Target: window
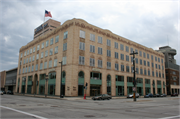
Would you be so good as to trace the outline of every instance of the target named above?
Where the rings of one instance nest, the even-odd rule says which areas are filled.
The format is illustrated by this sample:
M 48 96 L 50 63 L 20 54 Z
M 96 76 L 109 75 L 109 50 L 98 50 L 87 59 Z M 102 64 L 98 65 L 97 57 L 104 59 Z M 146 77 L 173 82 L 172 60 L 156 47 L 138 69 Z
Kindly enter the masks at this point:
M 98 60 L 98 67 L 101 68 L 102 68 L 102 60 Z
M 156 72 L 156 77 L 158 77 L 158 72 Z
M 26 60 L 26 63 L 28 63 L 28 57 Z
M 43 56 L 44 52 L 41 52 L 41 58 L 43 58 Z
M 57 54 L 58 52 L 58 46 L 56 46 L 55 49 L 54 54 Z
M 129 57 L 130 56 L 126 55 L 126 61 L 129 61 Z
M 64 43 L 63 46 L 63 51 L 66 51 L 67 49 L 67 43 Z
M 27 63 L 26 62 L 26 60 L 24 58 L 23 64 Z
M 91 58 L 90 59 L 90 66 L 95 66 L 95 59 Z
M 152 71 L 152 75 L 154 78 L 154 71 Z
M 161 77 L 161 73 L 159 71 L 159 77 Z
M 129 48 L 130 47 L 126 46 L 126 52 L 129 52 Z
M 32 61 L 36 60 L 35 59 L 35 56 L 33 56 Z
M 148 76 L 150 76 L 150 70 L 148 70 Z
M 121 65 L 121 71 L 124 71 L 124 65 Z
M 41 49 L 45 48 L 44 47 L 44 41 L 41 46 Z
M 46 50 L 45 53 L 45 57 L 49 56 L 48 55 L 48 50 Z
M 115 58 L 118 59 L 118 52 L 115 52 Z
M 135 52 L 138 53 L 138 51 L 139 50 L 135 49 Z M 137 53 L 136 55 L 138 55 Z
M 33 54 L 35 51 L 35 46 L 33 49 Z
M 48 61 L 44 62 L 44 69 L 48 68 L 47 67 L 47 62 Z
M 142 59 L 140 59 L 140 65 L 142 65 Z
M 49 53 L 50 57 L 53 53 L 53 48 L 51 48 Z
M 155 64 L 156 68 L 157 70 L 157 64 Z
M 153 55 L 151 55 L 151 60 L 153 60 Z
M 164 70 L 164 66 L 162 66 L 162 70 Z
M 120 44 L 120 48 L 123 52 L 124 50 L 124 45 L 122 44 Z
M 144 75 L 146 75 L 146 69 L 144 69 Z
M 40 70 L 42 70 L 43 63 L 40 63 Z
M 67 31 L 65 32 L 64 33 L 64 38 L 62 39 L 67 39 L 68 35 L 68 31 Z
M 32 52 L 32 47 L 30 50 L 30 55 Z
M 52 60 L 50 60 L 49 63 L 49 68 L 53 67 L 52 66 Z
M 131 48 L 131 53 L 133 53 L 133 48 Z
M 157 61 L 157 57 L 155 57 L 155 61 Z
M 40 59 L 39 58 L 39 54 L 36 55 L 36 60 Z
M 143 57 L 146 58 L 146 54 L 147 53 L 143 52 Z
M 24 53 L 24 56 L 26 56 L 26 50 Z
M 132 66 L 131 68 L 131 72 L 132 74 L 134 70 Z
M 118 43 L 117 42 L 113 42 L 115 43 L 115 48 L 118 49 Z
M 79 63 L 80 65 L 84 65 L 84 61 L 85 63 L 84 58 L 83 56 L 79 56 Z
M 117 70 L 119 70 L 119 66 L 118 63 L 115 63 L 115 70 L 119 71 Z
M 39 51 L 39 49 L 40 45 L 37 45 L 37 51 Z
M 29 55 L 29 50 L 27 50 L 27 55 Z
M 146 61 L 144 59 L 144 66 L 146 66 Z
M 20 61 L 20 66 L 22 63 L 22 61 Z
M 54 59 L 54 67 L 58 66 L 57 65 L 57 59 Z
M 102 37 L 98 36 L 98 43 L 101 43 L 102 45 Z
M 34 71 L 34 65 L 32 65 L 32 67 L 31 71 Z
M 63 65 L 66 65 L 66 57 L 63 57 L 63 63 L 62 61 Z
M 90 46 L 90 52 L 95 53 L 95 46 L 91 45 Z
M 55 38 L 55 42 L 56 44 L 59 40 L 59 36 L 56 36 Z
M 139 74 L 139 71 L 137 67 L 136 69 L 136 73 Z
M 85 31 L 80 30 L 80 37 L 85 39 Z
M 101 54 L 102 56 L 102 48 L 98 47 L 98 54 Z
M 158 62 L 160 62 L 160 58 L 158 58 Z
M 111 69 L 111 62 L 107 62 L 107 69 Z
M 48 47 L 49 41 L 47 39 L 46 43 L 46 47 Z
M 29 62 L 31 62 L 31 57 L 29 57 Z
M 124 60 L 124 54 L 121 54 L 121 60 Z
M 95 41 L 95 35 L 94 34 L 90 34 L 90 39 L 91 41 Z
M 160 66 L 159 64 L 159 68 L 160 70 Z
M 152 63 L 152 67 L 154 67 L 154 63 Z
M 143 69 L 140 69 L 140 73 L 142 76 L 143 72 Z
M 111 42 L 108 38 L 107 41 L 107 46 L 111 46 Z
M 149 61 L 147 61 L 147 65 L 149 68 L 150 64 Z
M 126 72 L 129 72 L 129 66 L 126 66 Z
M 163 63 L 163 59 L 161 59 L 161 63 Z
M 109 50 L 107 50 L 107 56 L 110 57 L 111 57 L 111 51 Z
M 147 52 L 147 57 L 149 60 L 149 54 Z
M 133 57 L 131 57 L 131 62 L 133 62 Z
M 21 74 L 21 69 L 19 69 L 19 74 Z
M 27 73 L 27 66 L 26 68 L 26 72 L 24 73 Z
M 36 71 L 38 70 L 38 64 L 36 64 L 35 72 Z
M 79 49 L 81 50 L 85 50 L 85 43 L 81 42 L 79 44 Z
M 142 52 L 140 50 L 139 52 L 139 56 L 142 56 Z
M 138 64 L 138 58 L 136 58 L 136 64 Z
M 53 43 L 53 38 L 51 38 L 50 41 L 50 45 L 54 44 Z

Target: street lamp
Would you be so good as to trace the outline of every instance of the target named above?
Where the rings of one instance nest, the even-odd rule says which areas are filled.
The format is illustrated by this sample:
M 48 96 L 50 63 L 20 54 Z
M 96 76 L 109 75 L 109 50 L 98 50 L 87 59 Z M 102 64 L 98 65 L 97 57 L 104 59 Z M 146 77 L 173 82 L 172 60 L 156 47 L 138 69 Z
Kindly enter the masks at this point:
M 45 93 L 45 97 L 47 97 L 47 90 L 48 92 L 47 87 L 47 82 L 49 77 L 48 76 L 47 74 L 45 78 L 46 82 L 46 86 L 45 90 L 46 88 Z
M 152 87 L 153 85 L 153 96 L 155 91 L 154 90 L 154 88 L 155 84 L 153 80 Z
M 62 65 L 63 61 L 62 61 L 58 63 L 61 63 L 61 74 L 60 87 L 60 98 L 63 98 L 62 91 Z
M 107 80 L 108 86 L 107 91 L 109 94 L 109 88 L 110 84 L 109 86 L 110 80 L 110 75 L 107 76 Z
M 136 86 L 135 73 L 136 72 L 135 69 L 135 54 L 138 54 L 138 52 L 134 52 L 134 50 L 131 54 L 130 52 L 130 55 L 133 55 L 133 69 L 134 77 L 133 81 L 134 89 L 133 87 L 134 91 L 134 101 L 136 101 Z

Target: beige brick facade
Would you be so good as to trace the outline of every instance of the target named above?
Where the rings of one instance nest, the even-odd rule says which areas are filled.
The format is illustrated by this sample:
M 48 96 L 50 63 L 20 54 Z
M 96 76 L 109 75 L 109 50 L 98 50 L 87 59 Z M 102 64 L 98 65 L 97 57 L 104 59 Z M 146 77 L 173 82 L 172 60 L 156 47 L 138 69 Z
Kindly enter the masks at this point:
M 134 56 L 138 59 L 138 64 L 135 64 L 139 71 L 135 78 L 142 78 L 143 81 L 141 89 L 143 93 L 142 95 L 145 95 L 145 79 L 150 79 L 150 92 L 153 93 L 153 88 L 152 84 L 154 79 L 155 85 L 155 93 L 158 93 L 157 86 L 157 80 L 161 82 L 161 93 L 165 93 L 163 87 L 163 81 L 165 84 L 165 69 L 166 68 L 162 69 L 162 65 L 164 68 L 164 55 L 153 50 L 122 37 L 112 33 L 111 31 L 102 29 L 98 27 L 92 25 L 83 20 L 79 19 L 73 19 L 67 21 L 60 26 L 48 33 L 35 39 L 26 45 L 20 48 L 19 57 L 18 69 L 21 69 L 21 72 L 18 71 L 17 79 L 19 79 L 19 87 L 17 80 L 16 88 L 17 93 L 22 93 L 22 77 L 26 77 L 25 90 L 27 94 L 28 76 L 32 76 L 32 83 L 31 94 L 35 94 L 33 93 L 39 94 L 39 85 L 36 84 L 36 80 L 39 81 L 40 79 L 40 74 L 49 74 L 49 72 L 56 72 L 55 87 L 55 95 L 60 95 L 60 87 L 61 69 L 61 65 L 60 63 L 66 55 L 66 64 L 62 66 L 62 69 L 65 73 L 65 96 L 78 96 L 80 89 L 78 85 L 78 74 L 81 70 L 84 74 L 84 85 L 88 83 L 86 94 L 88 96 L 92 96 L 91 93 L 94 94 L 93 90 L 98 91 L 90 87 L 95 87 L 100 88 L 100 93 L 107 93 L 107 76 L 110 75 L 111 79 L 110 83 L 111 85 L 111 96 L 117 96 L 117 88 L 116 75 L 124 76 L 124 80 L 123 84 L 124 94 L 126 96 L 129 90 L 127 84 L 129 84 L 127 81 L 127 77 L 133 77 L 133 73 L 131 72 L 131 68 L 133 65 L 131 61 L 131 57 L 130 52 L 132 47 L 135 52 L 135 49 L 142 52 L 142 56 L 138 55 Z M 97 74 L 101 73 L 101 82 L 103 83 L 97 85 L 95 81 L 92 84 L 91 75 L 91 71 Z M 84 56 L 84 65 L 79 65 L 79 56 Z M 35 55 L 35 60 L 30 62 L 24 63 L 24 59 L 26 60 Z M 35 47 L 36 48 L 35 52 L 29 53 L 28 55 L 24 56 L 25 51 L 29 51 Z M 48 68 L 51 59 L 53 65 L 56 58 L 57 60 L 57 66 L 52 65 L 52 68 Z M 85 43 L 85 50 L 80 50 L 80 42 Z M 95 66 L 90 66 L 90 58 L 93 58 L 95 62 Z M 80 38 L 80 30 L 85 32 L 85 38 Z M 92 45 L 96 48 L 94 53 L 90 52 L 90 45 Z M 98 59 L 102 59 L 102 68 L 98 67 Z M 95 41 L 90 40 L 90 34 L 95 34 Z M 63 51 L 63 44 L 67 42 L 67 50 Z M 102 47 L 102 54 L 98 54 L 98 47 Z M 107 70 L 107 62 L 111 62 L 111 68 Z M 98 43 L 98 36 L 102 37 L 102 43 Z M 107 50 L 110 50 L 112 56 L 108 57 L 107 55 Z M 119 67 L 119 71 L 115 70 L 115 63 L 117 63 Z M 111 45 L 107 47 L 107 39 L 110 39 Z M 30 72 L 26 71 L 23 73 L 23 67 L 26 70 L 26 66 L 28 70 L 30 66 Z M 56 55 L 54 52 L 56 46 L 58 46 L 58 52 Z M 59 36 L 59 42 L 55 43 L 56 36 Z M 64 33 L 68 31 L 67 38 L 64 39 Z M 53 44 L 50 46 L 50 39 L 54 38 Z M 120 50 L 120 44 L 123 44 L 124 50 Z M 50 49 L 53 48 L 53 54 L 49 55 Z M 44 70 L 44 65 L 47 60 L 47 68 Z M 118 54 L 118 59 L 114 57 L 116 51 Z M 45 51 L 48 51 L 48 56 L 45 58 Z M 124 60 L 121 60 L 121 54 L 124 54 Z M 121 71 L 121 65 L 124 65 L 124 71 Z M 115 42 L 119 43 L 118 44 L 118 48 L 115 48 Z M 126 61 L 126 55 L 130 56 L 129 57 L 129 61 Z M 35 71 L 36 64 L 38 64 L 38 69 L 39 70 Z M 49 40 L 49 44 L 46 48 L 46 41 Z M 129 66 L 129 72 L 126 71 L 126 66 Z M 126 51 L 126 46 L 130 47 L 129 48 L 129 52 Z M 44 52 L 43 58 L 41 58 L 41 52 Z M 140 68 L 143 70 L 143 74 L 140 74 Z M 37 54 L 39 54 L 39 58 L 37 61 L 36 58 Z M 40 71 L 40 63 L 44 64 L 43 65 Z M 37 51 L 37 46 L 40 45 L 39 51 Z M 43 41 L 44 43 L 44 48 L 41 48 Z M 143 57 L 143 51 L 146 55 L 146 57 Z M 146 69 L 146 75 L 144 75 L 144 69 Z M 34 69 L 32 72 L 32 65 L 34 65 Z M 142 66 L 140 63 L 140 58 L 142 61 Z M 146 67 L 144 64 L 144 59 L 146 62 Z M 156 68 L 155 64 L 161 68 Z M 150 77 L 148 74 L 148 69 L 150 72 Z M 152 71 L 154 71 L 154 76 L 152 76 Z M 156 72 L 158 72 L 158 77 L 156 77 Z M 147 58 L 147 54 L 149 54 L 149 58 Z M 153 60 L 151 59 L 151 55 L 153 56 Z M 157 61 L 155 61 L 155 57 L 157 57 Z M 147 62 L 149 62 L 149 66 L 147 66 Z M 152 67 L 152 63 L 154 63 L 154 67 Z M 162 58 L 163 62 L 160 62 Z M 36 91 L 34 90 L 36 85 Z M 20 66 L 20 61 L 22 62 Z M 160 63 L 158 60 L 159 57 Z M 34 77 L 37 76 L 37 79 Z M 46 85 L 45 89 L 46 91 Z

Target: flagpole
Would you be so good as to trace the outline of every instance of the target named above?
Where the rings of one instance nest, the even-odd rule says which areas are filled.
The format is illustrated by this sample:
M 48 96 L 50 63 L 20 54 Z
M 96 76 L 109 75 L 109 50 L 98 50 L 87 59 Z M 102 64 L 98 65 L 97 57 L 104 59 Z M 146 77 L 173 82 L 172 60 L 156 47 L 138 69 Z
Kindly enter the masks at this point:
M 45 16 L 45 11 L 44 13 L 44 17 L 43 28 L 43 36 L 44 34 L 44 28 Z

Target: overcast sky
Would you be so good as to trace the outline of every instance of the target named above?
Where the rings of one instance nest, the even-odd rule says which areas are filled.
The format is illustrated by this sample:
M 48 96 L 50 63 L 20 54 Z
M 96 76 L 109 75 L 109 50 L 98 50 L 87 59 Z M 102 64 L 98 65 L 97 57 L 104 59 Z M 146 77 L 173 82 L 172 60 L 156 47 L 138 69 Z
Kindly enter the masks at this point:
M 75 18 L 85 19 L 84 20 L 91 24 L 99 27 L 103 29 L 108 29 L 114 33 L 121 36 L 155 50 L 158 50 L 159 47 L 168 45 L 173 48 L 177 50 L 177 54 L 175 57 L 178 65 L 180 65 L 180 52 L 179 25 L 180 21 L 179 14 L 179 6 L 180 2 L 177 0 L 170 1 L 170 0 L 149 1 L 143 0 L 138 1 L 132 0 L 133 1 L 107 0 L 88 0 L 90 1 L 82 0 L 77 0 L 73 1 L 69 0 L 10 0 L 0 0 L 0 71 L 7 70 L 14 68 L 18 66 L 18 59 L 19 51 L 20 47 L 25 45 L 29 42 L 33 40 L 33 35 L 34 29 L 40 25 L 44 22 L 44 14 L 45 10 L 50 11 L 52 15 L 52 19 L 59 21 L 63 24 L 67 20 Z M 45 20 L 49 20 L 48 16 Z

